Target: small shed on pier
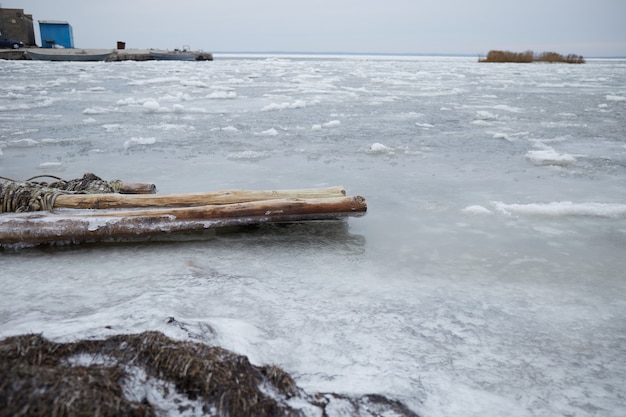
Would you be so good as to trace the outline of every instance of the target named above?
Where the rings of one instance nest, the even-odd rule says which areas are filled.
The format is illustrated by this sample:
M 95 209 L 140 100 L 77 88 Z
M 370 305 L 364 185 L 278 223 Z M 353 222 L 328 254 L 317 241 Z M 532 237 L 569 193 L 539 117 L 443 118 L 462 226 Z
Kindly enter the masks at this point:
M 65 21 L 57 21 L 51 20 L 41 21 L 40 19 L 39 24 L 42 47 L 45 48 L 53 48 L 59 46 L 66 48 L 74 48 L 73 34 L 71 25 Z

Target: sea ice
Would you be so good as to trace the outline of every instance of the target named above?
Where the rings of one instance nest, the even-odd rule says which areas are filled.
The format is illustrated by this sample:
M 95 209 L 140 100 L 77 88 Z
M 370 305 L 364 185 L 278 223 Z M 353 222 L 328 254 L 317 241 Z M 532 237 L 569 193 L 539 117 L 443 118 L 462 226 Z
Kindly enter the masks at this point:
M 143 107 L 147 110 L 153 112 L 155 112 L 161 110 L 161 106 L 160 106 L 159 102 L 158 102 L 154 100 L 148 100 L 143 103 Z
M 214 99 L 233 99 L 237 98 L 237 93 L 233 91 L 214 91 L 206 96 L 207 98 Z
M 339 120 L 334 120 L 327 122 L 321 125 L 324 127 L 328 127 L 330 128 L 334 127 L 337 127 L 341 125 L 341 121 Z
M 261 109 L 263 111 L 282 110 L 291 109 L 306 108 L 306 102 L 302 100 L 297 100 L 290 103 L 289 102 L 277 103 L 273 103 L 266 106 Z
M 222 56 L 217 65 L 131 61 L 121 65 L 0 61 L 0 175 L 21 180 L 54 169 L 41 164 L 60 163 L 66 180 L 92 171 L 103 178 L 155 183 L 161 194 L 246 188 L 267 190 L 343 185 L 350 194 L 364 195 L 369 203 L 367 216 L 346 221 L 269 225 L 243 230 L 176 236 L 164 232 L 148 241 L 76 246 L 6 249 L 0 253 L 0 336 L 37 332 L 62 341 L 155 330 L 180 339 L 227 345 L 262 365 L 275 364 L 289 372 L 300 386 L 312 392 L 377 393 L 401 400 L 423 417 L 524 416 L 623 417 L 626 413 L 623 389 L 626 372 L 624 340 L 626 247 L 625 128 L 623 117 L 625 60 L 591 60 L 583 66 L 527 65 L 482 65 L 472 57 L 374 56 Z M 91 221 L 89 228 L 97 229 L 111 219 Z M 174 316 L 181 326 L 167 323 Z
M 132 138 L 124 142 L 124 149 L 128 149 L 134 147 L 145 145 L 151 145 L 156 143 L 156 138 L 154 137 L 150 137 L 146 138 L 142 137 L 132 137 Z
M 534 150 L 526 152 L 526 158 L 532 162 L 537 165 L 549 165 L 562 166 L 564 167 L 572 164 L 576 162 L 576 158 L 572 155 L 568 154 L 560 154 L 553 149 L 551 147 L 550 149 Z
M 389 153 L 393 152 L 393 149 L 386 146 L 386 145 L 379 143 L 373 143 L 370 147 L 369 151 L 372 153 Z

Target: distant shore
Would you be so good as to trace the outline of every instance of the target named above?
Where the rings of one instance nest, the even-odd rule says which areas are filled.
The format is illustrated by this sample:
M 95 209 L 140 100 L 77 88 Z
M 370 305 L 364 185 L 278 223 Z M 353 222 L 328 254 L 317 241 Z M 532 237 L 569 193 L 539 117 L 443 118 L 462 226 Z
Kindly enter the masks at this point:
M 494 63 L 529 63 L 538 62 L 557 63 L 582 64 L 586 62 L 583 56 L 574 54 L 563 55 L 555 52 L 545 52 L 537 54 L 530 50 L 521 53 L 516 52 L 496 50 L 491 50 L 483 60 L 479 58 L 479 62 Z
M 386 57 L 439 57 L 462 58 L 476 58 L 477 53 L 445 53 L 389 52 L 357 52 L 341 51 L 337 52 L 319 51 L 214 51 L 210 53 L 199 51 L 193 52 L 213 57 L 221 55 L 226 56 L 316 56 L 337 57 L 344 56 L 348 57 L 352 56 L 356 57 L 361 56 Z M 113 56 L 111 60 L 123 61 L 124 60 L 149 60 L 149 51 L 164 51 L 161 49 L 128 49 L 122 50 L 95 48 L 74 48 L 78 50 L 97 51 L 113 51 Z M 0 60 L 29 60 L 24 51 L 32 48 L 15 49 L 0 49 Z M 594 55 L 584 59 L 597 60 L 626 60 L 626 56 L 614 56 Z M 479 58 L 479 62 L 488 62 L 483 54 L 478 54 Z M 41 48 L 36 47 L 32 49 L 37 50 Z M 132 58 L 134 54 L 137 58 Z

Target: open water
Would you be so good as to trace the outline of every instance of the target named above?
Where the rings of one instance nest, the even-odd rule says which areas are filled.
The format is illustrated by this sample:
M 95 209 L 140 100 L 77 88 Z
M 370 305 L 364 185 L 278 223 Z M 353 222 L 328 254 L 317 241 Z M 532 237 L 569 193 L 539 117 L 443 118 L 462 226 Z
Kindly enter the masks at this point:
M 274 189 L 345 186 L 349 194 L 367 197 L 369 214 L 343 222 L 262 227 L 242 233 L 208 234 L 200 239 L 6 250 L 0 253 L 0 337 L 33 332 L 62 341 L 155 329 L 174 337 L 216 344 L 248 356 L 254 364 L 279 364 L 308 392 L 378 393 L 400 400 L 424 417 L 475 416 L 626 416 L 626 63 L 622 60 L 591 60 L 585 65 L 513 64 L 478 64 L 474 58 L 366 56 L 217 56 L 214 62 L 67 63 L 0 61 L 0 175 L 18 180 L 46 173 L 70 179 L 91 171 L 106 179 L 156 183 L 160 193 L 202 191 L 237 188 Z

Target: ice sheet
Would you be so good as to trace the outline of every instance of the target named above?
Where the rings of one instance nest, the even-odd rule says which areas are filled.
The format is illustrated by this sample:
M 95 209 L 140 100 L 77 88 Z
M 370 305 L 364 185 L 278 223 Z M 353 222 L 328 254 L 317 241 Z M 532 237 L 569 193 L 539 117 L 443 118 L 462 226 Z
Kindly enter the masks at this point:
M 262 227 L 244 232 L 179 236 L 177 240 L 27 249 L 0 253 L 0 337 L 35 332 L 59 341 L 149 330 L 220 345 L 246 355 L 253 363 L 283 366 L 306 390 L 354 394 L 379 393 L 402 401 L 424 417 L 473 416 L 621 416 L 626 414 L 626 321 L 626 230 L 625 61 L 592 61 L 580 66 L 480 64 L 469 57 L 217 56 L 214 62 L 47 63 L 0 61 L 0 175 L 21 180 L 46 171 L 72 179 L 90 171 L 108 179 L 155 183 L 161 193 L 243 188 L 276 189 L 340 185 L 368 199 L 368 216 L 344 222 Z

